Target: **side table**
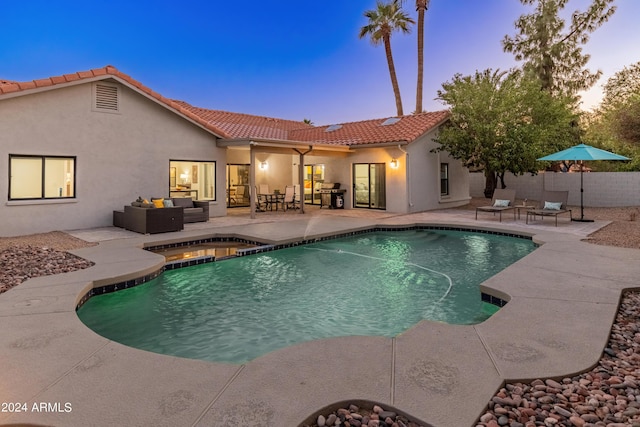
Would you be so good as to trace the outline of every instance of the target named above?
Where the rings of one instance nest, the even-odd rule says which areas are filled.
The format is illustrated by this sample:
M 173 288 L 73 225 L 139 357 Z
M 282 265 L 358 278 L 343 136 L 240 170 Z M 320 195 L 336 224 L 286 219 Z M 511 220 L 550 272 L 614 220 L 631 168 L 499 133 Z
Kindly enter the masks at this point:
M 517 214 L 517 218 L 519 221 L 521 214 L 521 210 L 525 210 L 525 212 L 527 211 L 535 208 L 535 206 L 531 205 L 514 205 L 515 210 L 516 209 Z

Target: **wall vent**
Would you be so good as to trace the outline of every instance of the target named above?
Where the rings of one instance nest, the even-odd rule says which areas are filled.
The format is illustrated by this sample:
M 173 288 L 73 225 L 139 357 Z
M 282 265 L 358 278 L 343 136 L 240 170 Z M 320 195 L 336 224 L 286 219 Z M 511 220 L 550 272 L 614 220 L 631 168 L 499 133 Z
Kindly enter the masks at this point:
M 96 83 L 94 87 L 94 98 L 95 102 L 94 106 L 95 110 L 102 111 L 119 112 L 119 91 L 117 86 Z

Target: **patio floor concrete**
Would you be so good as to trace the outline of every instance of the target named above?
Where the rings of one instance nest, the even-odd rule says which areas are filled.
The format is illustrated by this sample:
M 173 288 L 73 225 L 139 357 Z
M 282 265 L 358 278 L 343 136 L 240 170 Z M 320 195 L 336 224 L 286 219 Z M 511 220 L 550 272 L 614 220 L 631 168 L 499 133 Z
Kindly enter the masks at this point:
M 5 404 L 26 403 L 26 412 L 0 411 L 0 423 L 25 423 L 66 426 L 295 426 L 324 406 L 347 400 L 369 400 L 403 411 L 419 421 L 440 427 L 472 426 L 503 381 L 566 377 L 593 368 L 602 354 L 623 290 L 638 287 L 640 251 L 600 246 L 580 241 L 607 222 L 581 223 L 561 219 L 557 228 L 551 220 L 529 224 L 504 217 L 502 223 L 488 213 L 474 221 L 474 211 L 450 210 L 399 216 L 378 211 L 309 209 L 305 216 L 290 212 L 259 215 L 254 221 L 237 213 L 205 223 L 187 224 L 184 231 L 159 235 L 142 235 L 115 228 L 70 231 L 75 236 L 101 244 L 72 252 L 96 263 L 93 267 L 81 271 L 32 279 L 0 296 L 0 355 L 3 371 L 0 381 L 0 400 Z M 76 302 L 91 287 L 138 277 L 161 268 L 165 260 L 158 255 L 141 250 L 142 244 L 191 239 L 201 236 L 234 235 L 274 243 L 337 233 L 379 225 L 404 225 L 409 224 L 448 225 L 528 234 L 543 246 L 482 284 L 484 291 L 511 301 L 483 324 L 459 326 L 424 321 L 393 339 L 377 337 L 346 337 L 314 341 L 279 350 L 242 365 L 223 364 L 172 357 L 134 349 L 103 338 L 84 326 L 75 315 Z

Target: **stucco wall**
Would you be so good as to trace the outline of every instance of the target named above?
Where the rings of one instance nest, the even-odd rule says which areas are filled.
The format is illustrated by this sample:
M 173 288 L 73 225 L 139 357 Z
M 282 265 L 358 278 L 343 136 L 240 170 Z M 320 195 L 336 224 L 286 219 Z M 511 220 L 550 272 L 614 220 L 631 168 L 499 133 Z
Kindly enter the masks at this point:
M 452 158 L 445 152 L 434 153 L 430 151 L 438 145 L 432 140 L 435 136 L 435 131 L 424 136 L 406 147 L 408 153 L 409 169 L 408 173 L 410 200 L 409 212 L 417 212 L 459 206 L 467 203 L 469 199 L 468 184 L 468 170 L 457 160 Z M 440 163 L 449 163 L 449 196 L 440 196 Z
M 583 174 L 584 198 L 584 205 L 592 207 L 609 207 L 640 206 L 640 172 L 590 172 Z M 568 204 L 576 206 L 580 206 L 580 173 L 572 173 L 543 172 L 535 176 L 527 175 L 520 176 L 506 175 L 505 180 L 507 187 L 515 189 L 517 198 L 522 199 L 539 200 L 542 189 L 553 190 L 569 190 Z M 474 197 L 484 197 L 484 190 L 485 182 L 483 173 L 471 173 L 470 178 L 470 194 Z
M 7 236 L 49 231 L 79 229 L 112 225 L 112 210 L 118 210 L 138 197 L 169 197 L 169 160 L 198 160 L 216 162 L 217 201 L 211 203 L 211 216 L 226 215 L 224 192 L 226 149 L 216 147 L 214 136 L 163 107 L 120 84 L 120 113 L 92 112 L 92 82 L 78 85 L 7 99 L 0 100 L 0 163 L 7 171 L 10 154 L 76 156 L 76 198 L 69 200 L 8 201 L 8 173 L 0 174 L 0 210 L 1 214 L 0 235 Z

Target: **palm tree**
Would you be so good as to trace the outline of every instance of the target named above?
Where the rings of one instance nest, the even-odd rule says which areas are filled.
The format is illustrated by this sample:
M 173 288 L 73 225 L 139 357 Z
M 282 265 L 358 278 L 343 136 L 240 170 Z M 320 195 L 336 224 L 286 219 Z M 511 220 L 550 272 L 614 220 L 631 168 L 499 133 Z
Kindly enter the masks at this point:
M 421 113 L 423 110 L 422 104 L 423 92 L 424 59 L 424 29 L 425 13 L 429 6 L 431 0 L 416 0 L 415 5 L 418 15 L 418 25 L 417 40 L 418 72 L 417 79 L 416 102 L 416 106 L 415 113 Z M 393 0 L 397 3 L 403 4 L 405 0 Z
M 394 93 L 396 101 L 397 112 L 398 116 L 403 116 L 403 110 L 401 97 L 393 60 L 390 39 L 391 41 L 391 34 L 396 31 L 401 31 L 406 34 L 410 32 L 409 24 L 415 23 L 400 7 L 396 2 L 386 3 L 380 0 L 377 1 L 376 9 L 364 12 L 364 16 L 369 20 L 368 24 L 364 26 L 360 29 L 359 38 L 363 38 L 369 34 L 372 45 L 377 45 L 384 43 L 387 60 Z

